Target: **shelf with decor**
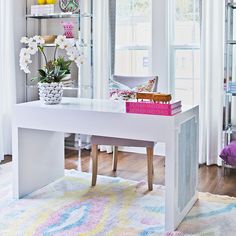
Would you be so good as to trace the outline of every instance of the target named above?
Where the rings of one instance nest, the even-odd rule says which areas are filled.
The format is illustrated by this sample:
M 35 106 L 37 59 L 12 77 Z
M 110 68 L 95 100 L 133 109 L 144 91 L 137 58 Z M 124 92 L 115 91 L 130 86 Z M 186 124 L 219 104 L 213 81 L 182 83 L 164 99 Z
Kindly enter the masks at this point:
M 84 13 L 70 13 L 66 12 L 68 13 L 54 13 L 38 15 L 31 14 L 27 14 L 26 17 L 26 18 L 39 19 L 49 19 L 66 18 L 76 18 L 83 17 L 92 18 L 93 16 L 92 14 Z
M 228 0 L 227 5 L 227 7 L 234 9 L 236 9 L 236 2 L 234 2 L 230 1 L 230 3 Z
M 38 5 L 34 5 L 32 0 L 26 0 L 26 36 L 29 37 L 34 31 L 34 34 L 45 36 L 43 32 L 44 25 L 57 24 L 59 29 L 62 18 L 66 23 L 70 18 L 74 23 L 75 27 L 74 32 L 74 36 L 75 44 L 79 47 L 84 49 L 86 54 L 89 54 L 84 56 L 89 60 L 87 63 L 87 68 L 83 68 L 83 64 L 76 73 L 75 66 L 72 66 L 73 72 L 74 71 L 72 80 L 75 86 L 68 87 L 64 87 L 65 96 L 81 96 L 83 88 L 88 89 L 88 86 L 83 85 L 81 81 L 82 71 L 88 71 L 89 76 L 88 77 L 91 82 L 92 83 L 93 79 L 93 31 L 92 27 L 93 23 L 93 0 L 74 1 L 74 3 L 78 3 L 79 7 L 72 12 L 70 12 L 70 9 L 66 9 L 66 6 L 62 6 L 59 4 L 63 4 L 67 1 L 54 1 L 58 4 Z M 26 76 L 26 84 L 25 88 L 26 94 L 26 101 L 29 101 L 37 99 L 37 86 L 31 81 L 31 77 Z M 84 25 L 81 23 L 83 19 L 89 22 L 91 29 L 87 31 L 90 32 L 90 38 L 84 39 L 83 30 Z M 56 47 L 56 44 L 52 41 L 46 43 L 42 45 L 48 53 Z M 37 61 L 38 66 L 42 65 L 42 59 L 39 55 Z M 82 3 L 88 6 L 90 6 L 86 8 L 81 8 Z M 92 97 L 92 85 L 91 83 L 90 89 L 91 99 Z M 29 24 L 33 25 L 30 30 Z M 75 91 L 71 94 L 70 91 Z M 35 34 L 35 28 L 37 32 Z
M 27 13 L 26 18 L 39 19 L 50 19 L 65 18 L 77 18 L 81 15 L 80 14 L 70 13 L 52 13 L 48 14 L 36 15 L 28 14 Z
M 229 40 L 228 39 L 227 44 L 232 45 L 236 45 L 236 40 Z
M 223 115 L 224 113 L 223 122 L 223 138 L 224 136 L 223 145 L 223 149 L 220 155 L 222 159 L 222 163 L 224 174 L 226 173 L 228 169 L 235 168 L 236 156 L 235 157 L 235 162 L 231 162 L 230 156 L 229 159 L 226 154 L 230 153 L 228 151 L 235 145 L 233 141 L 236 136 L 236 124 L 234 124 L 233 113 L 233 106 L 234 100 L 236 96 L 236 81 L 233 63 L 235 59 L 234 51 L 236 43 L 236 39 L 234 37 L 235 34 L 234 29 L 234 21 L 236 10 L 235 12 L 236 6 L 236 2 L 232 2 L 231 0 L 225 0 L 225 62 L 224 69 L 225 67 L 224 86 L 224 99 L 225 103 L 223 109 Z
M 79 48 L 80 47 L 85 47 L 83 48 L 89 47 L 93 47 L 93 45 L 92 44 L 78 43 Z M 56 47 L 56 44 L 54 43 L 46 43 L 42 45 L 45 47 Z
M 45 6 L 48 10 L 44 12 L 40 11 L 43 7 L 36 5 L 32 6 L 36 2 L 31 0 L 26 0 L 26 12 L 25 16 L 26 22 L 26 37 L 31 37 L 36 34 L 41 36 L 45 39 L 45 43 L 41 45 L 45 48 L 45 53 L 49 55 L 53 55 L 53 51 L 57 46 L 54 40 L 58 34 L 60 35 L 63 33 L 57 33 L 64 30 L 61 22 L 70 22 L 74 23 L 74 27 L 73 36 L 70 40 L 74 40 L 73 45 L 83 49 L 86 59 L 86 63 L 83 63 L 78 69 L 74 64 L 72 66 L 71 80 L 73 85 L 64 85 L 63 90 L 64 96 L 75 97 L 86 97 L 88 93 L 88 98 L 93 98 L 93 0 L 88 0 L 72 1 L 81 5 L 76 10 L 72 12 L 68 9 L 64 10 L 58 5 L 65 1 L 54 1 L 58 4 L 49 7 Z M 42 56 L 37 56 L 34 61 L 34 65 L 33 69 L 35 73 L 26 76 L 25 92 L 26 101 L 30 101 L 38 99 L 38 85 L 30 79 L 35 76 L 37 72 L 37 68 L 41 68 L 44 60 Z M 82 135 L 76 134 L 65 138 L 65 148 L 73 150 L 78 150 L 80 155 L 81 148 L 88 147 L 89 143 L 82 141 L 81 136 Z M 64 52 L 59 51 L 59 54 Z

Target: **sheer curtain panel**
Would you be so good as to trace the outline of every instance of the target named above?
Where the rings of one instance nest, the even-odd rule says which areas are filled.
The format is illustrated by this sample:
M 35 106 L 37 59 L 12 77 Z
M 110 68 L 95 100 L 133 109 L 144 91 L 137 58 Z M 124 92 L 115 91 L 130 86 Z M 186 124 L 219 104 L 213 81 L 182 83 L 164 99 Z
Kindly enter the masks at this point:
M 11 141 L 11 115 L 12 105 L 16 102 L 15 83 L 15 65 L 14 42 L 14 25 L 13 18 L 12 9 L 14 9 L 14 1 L 12 0 L 5 1 L 1 0 L 0 3 L 0 161 L 3 160 L 5 154 L 12 154 Z
M 99 99 L 107 99 L 109 93 L 108 89 L 109 87 L 110 69 L 111 65 L 110 58 L 110 44 L 109 31 L 110 33 L 109 26 L 109 0 L 101 0 L 99 1 L 94 1 L 94 84 L 93 88 L 94 90 L 94 98 Z
M 224 7 L 225 1 L 205 0 L 201 0 L 202 8 L 201 6 L 202 11 L 201 52 L 201 85 L 200 92 L 201 90 L 200 113 L 200 163 L 206 163 L 207 165 L 216 164 L 220 165 L 219 154 L 222 143 L 222 124 L 223 102 L 223 98 L 222 93 L 223 89 L 224 67 Z

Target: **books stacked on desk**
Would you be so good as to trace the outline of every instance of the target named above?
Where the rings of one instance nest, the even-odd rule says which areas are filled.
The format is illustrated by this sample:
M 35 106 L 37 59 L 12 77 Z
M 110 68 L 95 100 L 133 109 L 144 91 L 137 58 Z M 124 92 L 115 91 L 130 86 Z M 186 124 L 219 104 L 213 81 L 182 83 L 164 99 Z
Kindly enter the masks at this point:
M 74 81 L 72 79 L 70 73 L 68 76 L 64 77 L 61 81 L 63 84 L 63 86 L 68 88 L 69 87 L 74 87 Z
M 44 5 L 32 5 L 31 8 L 31 15 L 32 15 L 36 16 L 49 14 L 54 13 L 54 4 L 46 4 Z
M 230 82 L 229 84 L 229 88 L 227 91 L 227 87 L 225 83 L 224 87 L 225 91 L 228 92 L 232 93 L 236 93 L 236 82 Z
M 126 112 L 129 113 L 144 114 L 155 115 L 172 116 L 182 111 L 182 106 L 181 101 L 177 101 L 168 103 L 158 103 L 150 101 L 127 101 L 126 104 Z

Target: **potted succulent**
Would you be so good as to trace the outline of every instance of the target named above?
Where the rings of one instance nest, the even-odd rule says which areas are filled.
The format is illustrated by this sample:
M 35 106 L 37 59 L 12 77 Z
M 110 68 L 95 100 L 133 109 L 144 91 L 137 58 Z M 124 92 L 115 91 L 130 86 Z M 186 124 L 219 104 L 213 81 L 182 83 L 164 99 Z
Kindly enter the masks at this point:
M 65 36 L 59 35 L 55 41 L 56 46 L 55 47 L 54 58 L 49 61 L 45 53 L 44 44 L 44 39 L 40 36 L 35 36 L 31 38 L 23 37 L 20 42 L 26 45 L 26 47 L 21 49 L 20 56 L 20 68 L 26 73 L 30 73 L 29 66 L 32 63 L 31 56 L 39 52 L 43 55 L 45 62 L 44 66 L 38 70 L 38 76 L 33 79 L 37 79 L 38 83 L 39 93 L 40 100 L 46 104 L 56 104 L 60 103 L 62 98 L 63 92 L 63 85 L 62 81 L 70 72 L 69 68 L 72 62 L 75 62 L 78 67 L 83 63 L 85 59 L 81 50 L 74 41 L 68 41 Z M 69 60 L 65 60 L 65 58 L 61 57 L 57 57 L 57 49 L 63 49 L 65 50 Z

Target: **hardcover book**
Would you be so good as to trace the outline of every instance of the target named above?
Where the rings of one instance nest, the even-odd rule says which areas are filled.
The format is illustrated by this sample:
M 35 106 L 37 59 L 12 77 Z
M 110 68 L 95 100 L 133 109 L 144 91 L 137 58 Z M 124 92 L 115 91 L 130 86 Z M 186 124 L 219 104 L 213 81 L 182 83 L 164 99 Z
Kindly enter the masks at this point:
M 155 115 L 159 115 L 172 116 L 180 112 L 181 112 L 182 104 L 181 106 L 181 101 L 178 101 L 167 104 L 150 102 L 144 101 L 137 102 L 133 101 L 127 101 L 126 104 L 126 112 L 129 113 L 146 114 Z

